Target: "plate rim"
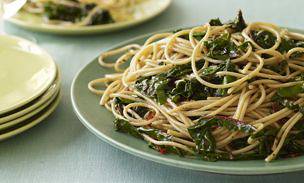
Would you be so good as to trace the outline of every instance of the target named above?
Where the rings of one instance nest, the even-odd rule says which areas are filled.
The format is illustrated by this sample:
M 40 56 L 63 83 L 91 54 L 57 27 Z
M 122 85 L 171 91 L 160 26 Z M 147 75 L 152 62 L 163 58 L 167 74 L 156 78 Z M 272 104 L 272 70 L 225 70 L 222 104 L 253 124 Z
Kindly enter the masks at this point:
M 54 94 L 46 101 L 36 108 L 34 110 L 30 111 L 24 115 L 21 116 L 12 120 L 5 122 L 1 124 L 0 125 L 0 131 L 9 128 L 14 127 L 14 126 L 19 124 L 25 121 L 38 114 L 52 104 L 57 98 L 60 91 L 60 88 L 57 88 Z
M 46 106 L 46 108 L 50 107 L 49 109 L 40 115 L 38 116 L 30 122 L 20 127 L 8 132 L 1 134 L 0 135 L 0 141 L 7 140 L 5 139 L 11 138 L 28 130 L 40 123 L 49 116 L 55 111 L 59 104 L 61 99 L 62 91 L 60 90 L 57 94 L 57 96 L 51 101 L 49 105 Z M 38 115 L 37 113 L 36 115 Z
M 57 67 L 57 71 L 55 80 L 53 82 L 48 89 L 39 96 L 32 101 L 30 102 L 33 102 L 34 101 L 36 102 L 26 108 L 19 110 L 19 108 L 14 109 L 13 111 L 16 110 L 18 110 L 18 111 L 8 115 L 7 115 L 5 114 L 7 113 L 1 114 L 5 116 L 1 117 L 0 118 L 0 128 L 2 124 L 10 122 L 26 115 L 29 113 L 33 112 L 33 111 L 41 106 L 48 101 L 55 95 L 59 92 L 61 84 L 61 75 L 58 66 Z M 34 100 L 38 99 L 38 101 L 36 101 Z
M 145 22 L 151 19 L 156 17 L 165 11 L 172 4 L 173 0 L 162 0 L 160 1 L 165 1 L 165 4 L 151 15 L 137 20 L 131 20 L 113 23 L 111 24 L 106 24 L 90 26 L 80 27 L 64 27 L 56 25 L 46 24 L 41 24 L 29 23 L 25 21 L 23 21 L 15 17 L 12 17 L 6 20 L 8 22 L 26 29 L 39 32 L 52 33 L 50 34 L 72 35 L 90 34 L 99 33 L 104 33 L 118 30 L 137 25 Z M 152 1 L 154 0 L 149 0 Z
M 77 73 L 74 77 L 71 85 L 70 92 L 70 96 L 73 110 L 77 117 L 80 121 L 86 128 L 100 139 L 114 147 L 128 153 L 146 160 L 152 161 L 158 163 L 175 167 L 180 168 L 199 171 L 206 172 L 221 174 L 238 175 L 257 175 L 278 174 L 291 172 L 295 172 L 299 171 L 304 170 L 304 164 L 288 165 L 288 168 L 283 168 L 282 166 L 272 167 L 268 170 L 267 166 L 258 168 L 254 167 L 233 167 L 211 166 L 202 164 L 198 165 L 191 163 L 186 162 L 182 162 L 178 160 L 167 158 L 166 156 L 154 155 L 137 149 L 121 143 L 102 133 L 92 126 L 88 120 L 86 120 L 79 109 L 75 96 L 75 86 L 79 77 L 85 70 L 90 64 L 96 60 L 96 58 L 82 67 Z M 184 29 L 186 27 L 174 27 L 133 37 L 114 45 L 107 48 L 104 50 L 110 50 L 124 45 L 129 44 L 137 40 L 146 38 L 154 34 L 163 32 L 170 31 L 182 28 Z M 281 27 L 297 32 L 303 32 L 304 30 L 285 27 Z M 187 28 L 195 26 L 187 26 Z M 256 159 L 252 161 L 257 161 Z
M 31 41 L 24 38 L 12 35 L 0 35 L 0 37 L 7 38 L 18 41 L 26 42 L 32 46 L 33 46 L 39 49 L 43 55 L 45 61 L 45 57 L 47 57 L 48 61 L 52 66 L 50 67 L 53 67 L 52 74 L 53 74 L 52 79 L 49 80 L 47 85 L 44 86 L 44 88 L 40 88 L 40 90 L 35 92 L 35 94 L 28 98 L 24 99 L 16 104 L 4 109 L 0 109 L 0 115 L 4 114 L 11 111 L 23 106 L 32 101 L 38 97 L 46 91 L 52 84 L 56 78 L 57 74 L 59 71 L 55 62 L 52 56 L 44 49 L 37 44 Z

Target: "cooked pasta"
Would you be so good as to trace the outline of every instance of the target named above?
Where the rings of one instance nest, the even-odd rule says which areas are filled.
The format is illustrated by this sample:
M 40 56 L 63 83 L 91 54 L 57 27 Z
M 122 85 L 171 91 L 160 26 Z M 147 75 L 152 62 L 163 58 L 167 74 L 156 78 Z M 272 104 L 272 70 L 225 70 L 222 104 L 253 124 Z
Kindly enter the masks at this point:
M 304 77 L 303 73 L 304 67 L 303 57 L 304 53 L 304 35 L 288 31 L 273 24 L 260 22 L 245 23 L 240 11 L 235 20 L 224 24 L 218 19 L 213 19 L 208 23 L 196 27 L 170 32 L 156 34 L 147 39 L 143 45 L 133 44 L 102 53 L 98 60 L 101 66 L 114 69 L 117 73 L 105 75 L 92 81 L 87 85 L 90 91 L 101 96 L 100 105 L 104 106 L 113 113 L 116 119 L 114 123 L 116 130 L 141 138 L 148 142 L 151 147 L 162 153 L 174 153 L 184 156 L 194 156 L 208 161 L 262 159 L 268 162 L 274 159 L 298 156 L 304 153 L 303 143 L 304 127 L 303 121 L 304 107 Z M 107 61 L 113 57 L 118 58 L 113 62 Z
M 23 9 L 29 13 L 41 15 L 45 17 L 45 22 L 49 24 L 53 24 L 71 26 L 71 25 L 78 26 L 84 26 L 104 24 L 125 21 L 133 19 L 133 13 L 135 5 L 139 3 L 144 0 L 29 0 Z

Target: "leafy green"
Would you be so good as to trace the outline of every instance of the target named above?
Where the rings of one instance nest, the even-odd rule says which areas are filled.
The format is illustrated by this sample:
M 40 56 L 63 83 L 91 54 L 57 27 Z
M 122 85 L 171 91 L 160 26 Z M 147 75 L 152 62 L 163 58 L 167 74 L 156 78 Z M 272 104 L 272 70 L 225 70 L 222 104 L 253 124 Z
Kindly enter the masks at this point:
M 53 2 L 47 2 L 45 3 L 44 4 L 44 14 L 48 19 L 53 20 L 60 20 L 65 21 L 76 22 L 80 21 L 85 17 L 88 15 L 89 11 L 96 7 L 96 4 L 90 4 L 82 5 L 79 7 L 74 7 L 61 4 L 57 4 Z M 88 23 L 88 25 L 94 25 L 105 24 L 114 22 L 114 21 L 109 11 L 100 9 L 100 11 L 96 12 L 92 17 L 91 22 Z
M 195 32 L 193 33 L 193 37 L 198 40 L 200 40 L 205 36 L 206 32 L 204 31 L 202 32 Z
M 205 36 L 206 32 L 207 31 L 202 31 L 204 32 L 195 32 L 193 33 L 193 37 L 198 40 L 200 40 Z M 182 35 L 178 37 L 188 40 L 189 40 L 189 34 L 185 34 L 187 35 Z M 178 29 L 171 32 L 176 33 L 183 30 L 185 29 Z
M 98 12 L 93 15 L 90 23 L 88 24 L 90 25 L 94 25 L 107 24 L 115 22 L 110 13 L 108 10 L 99 10 Z
M 290 100 L 287 98 L 280 96 L 277 92 L 276 95 L 273 96 L 272 101 L 276 102 L 276 103 L 282 107 L 286 107 L 296 112 L 302 112 L 300 113 L 304 114 L 304 107 L 294 103 L 294 101 Z
M 246 52 L 247 49 L 250 43 L 249 41 L 246 41 L 244 42 L 240 45 L 238 47 L 241 51 Z
M 253 30 L 255 31 L 251 31 L 251 36 L 254 41 L 260 46 L 265 49 L 271 48 L 276 42 L 276 37 L 271 32 L 263 30 L 258 30 L 260 31 Z M 298 47 L 304 47 L 304 42 L 302 41 L 297 40 L 289 39 L 282 38 L 279 46 L 277 49 L 279 52 L 283 54 L 288 52 L 291 49 Z M 303 56 L 304 54 L 303 52 L 296 52 L 291 55 L 291 58 L 297 58 Z
M 241 11 L 238 11 L 238 15 L 237 16 L 233 22 L 228 23 L 229 26 L 230 24 L 230 28 L 236 32 L 240 32 L 247 27 L 247 25 L 244 19 Z
M 224 71 L 234 71 L 236 70 L 234 65 L 228 60 L 225 64 L 224 63 L 221 70 Z M 232 82 L 236 80 L 236 77 L 227 75 L 223 77 L 222 84 L 227 84 Z M 219 96 L 223 96 L 227 94 L 228 89 L 226 88 L 222 89 L 218 89 L 216 93 L 218 97 Z
M 289 98 L 297 96 L 299 93 L 303 93 L 304 91 L 304 84 L 298 84 L 293 86 L 281 88 L 277 89 L 277 93 L 279 96 Z
M 191 79 L 186 79 L 178 81 L 175 87 L 170 93 L 170 98 L 171 98 L 173 102 L 177 103 L 181 101 L 188 100 L 201 100 L 207 98 L 209 93 L 212 93 L 211 89 L 208 88 L 203 86 L 200 82 L 193 78 Z
M 230 40 L 231 36 L 229 33 L 225 33 L 218 37 L 213 40 L 207 41 L 204 42 L 204 44 L 208 50 L 208 52 L 207 56 L 214 59 L 221 60 L 225 61 L 226 60 L 237 57 L 239 54 L 238 47 Z
M 260 46 L 265 49 L 271 48 L 275 43 L 276 42 L 276 38 L 271 32 L 262 30 L 258 31 L 254 30 L 252 31 L 251 32 L 251 36 L 254 41 Z
M 163 132 L 163 131 L 156 129 L 139 127 L 138 130 L 141 134 L 142 133 L 146 134 L 156 140 L 161 141 L 172 141 L 172 136 L 168 134 Z M 154 149 L 157 150 L 163 154 L 170 153 L 177 154 L 181 156 L 183 156 L 187 153 L 182 150 L 178 148 L 173 146 L 157 145 L 150 143 L 149 142 L 149 147 Z
M 214 18 L 216 19 L 211 19 L 209 22 L 210 25 L 213 26 L 222 26 L 223 25 L 219 18 Z
M 198 99 L 196 98 L 203 99 L 208 95 L 203 94 L 205 87 L 195 80 L 191 79 L 184 79 L 182 78 L 191 73 L 192 73 L 191 64 L 187 64 L 181 65 L 176 66 L 167 72 L 153 76 L 146 77 L 142 77 L 137 80 L 135 84 L 135 88 L 140 92 L 148 97 L 156 99 L 160 104 L 164 104 L 168 97 L 172 99 L 176 102 L 180 102 L 181 100 Z M 198 61 L 196 65 L 197 65 L 198 69 L 203 66 L 204 61 Z M 184 80 L 181 83 L 180 80 Z
M 285 71 L 285 69 L 288 64 L 289 63 L 285 60 L 284 60 L 278 64 L 274 65 L 267 65 L 263 67 L 267 67 L 265 68 L 269 69 L 280 74 L 283 74 Z
M 114 103 L 115 108 L 120 112 L 121 115 L 123 112 L 123 110 L 124 106 L 125 106 L 131 103 L 134 103 L 135 101 L 123 98 L 117 97 L 115 97 L 113 101 Z M 149 110 L 148 108 L 139 106 L 140 107 L 137 107 L 133 108 L 133 111 L 136 112 L 139 116 L 143 118 L 145 115 Z
M 272 153 L 272 149 L 271 148 L 276 136 L 278 129 L 274 128 L 266 128 L 253 135 L 252 134 L 251 138 L 259 141 L 260 142 L 258 147 L 255 152 L 261 156 L 263 157 L 261 158 L 266 158 L 268 155 Z
M 244 19 L 241 11 L 238 11 L 238 13 L 234 20 L 223 24 L 220 20 L 219 18 L 211 19 L 209 22 L 210 25 L 213 26 L 217 26 L 228 25 L 234 33 L 235 32 L 240 32 L 247 27 L 247 25 Z
M 213 161 L 226 157 L 227 159 L 227 155 L 215 152 L 216 146 L 215 138 L 213 137 L 212 133 L 212 129 L 219 127 L 223 127 L 231 131 L 239 131 L 245 133 L 249 133 L 249 134 L 253 133 L 256 129 L 252 126 L 230 118 L 222 116 L 216 116 L 214 117 L 205 119 L 205 118 L 200 119 L 197 124 L 194 125 L 188 128 L 188 131 L 190 135 L 193 139 L 196 145 L 196 150 L 198 154 L 202 155 L 204 159 L 211 161 Z
M 149 77 L 144 77 L 137 80 L 135 84 L 135 88 L 147 96 L 151 98 L 156 98 L 157 100 L 160 104 L 164 104 L 165 103 L 167 98 L 167 93 L 165 92 L 169 89 L 169 85 L 170 79 L 165 77 L 167 76 L 164 74 L 160 74 L 155 76 Z
M 142 134 L 146 134 L 152 138 L 159 141 L 172 141 L 172 136 L 165 133 L 160 130 L 151 128 L 139 127 L 138 128 L 133 126 L 127 121 L 120 119 L 115 119 L 114 124 L 116 131 L 129 134 L 137 138 L 143 139 L 143 138 Z M 149 147 L 153 148 L 153 149 L 157 150 L 163 154 L 170 153 L 179 154 L 177 155 L 183 156 L 187 154 L 188 153 L 176 147 L 163 145 L 157 145 L 150 143 L 149 142 Z
M 142 136 L 139 132 L 136 127 L 133 126 L 127 121 L 120 119 L 119 120 L 118 118 L 114 120 L 114 124 L 116 131 L 117 131 L 130 134 L 131 135 L 138 138 L 143 138 Z
M 45 15 L 48 19 L 53 20 L 59 20 L 75 22 L 80 20 L 84 14 L 81 8 L 77 7 L 71 7 L 64 5 L 60 4 L 56 4 L 52 2 L 47 2 L 45 3 L 44 4 L 44 9 Z
M 304 47 L 304 42 L 299 40 L 287 39 L 282 38 L 281 43 L 277 50 L 282 53 L 286 53 L 290 50 L 297 47 Z M 291 55 L 291 58 L 298 58 L 302 56 L 303 56 L 303 52 L 296 52 Z
M 289 133 L 285 140 L 283 145 L 278 154 L 277 153 L 277 158 L 282 158 L 304 154 L 304 150 L 303 145 L 299 142 L 304 140 L 304 132 L 303 123 L 299 122 L 292 128 L 295 130 L 294 133 Z M 279 129 L 268 127 L 251 136 L 252 139 L 256 139 L 260 142 L 257 148 L 254 153 L 262 158 L 266 158 L 268 155 L 272 153 L 272 149 L 271 149 Z

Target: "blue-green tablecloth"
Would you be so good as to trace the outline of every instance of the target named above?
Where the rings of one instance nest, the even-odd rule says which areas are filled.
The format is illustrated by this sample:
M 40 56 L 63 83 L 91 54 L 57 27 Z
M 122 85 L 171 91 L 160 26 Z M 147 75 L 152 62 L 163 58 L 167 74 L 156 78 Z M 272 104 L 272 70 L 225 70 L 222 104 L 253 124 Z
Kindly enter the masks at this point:
M 238 9 L 242 9 L 247 20 L 252 21 L 263 21 L 272 22 L 283 26 L 304 29 L 304 1 L 299 0 L 193 0 L 173 0 L 171 7 L 165 12 L 151 21 L 133 28 L 110 34 L 74 37 L 50 35 L 26 31 L 20 28 L 9 24 L 5 24 L 5 31 L 9 34 L 20 36 L 35 41 L 49 52 L 61 68 L 63 81 L 62 85 L 63 97 L 58 108 L 47 120 L 30 130 L 9 140 L 0 143 L 0 182 L 47 182 L 119 182 L 142 183 L 150 182 L 165 183 L 192 182 L 215 183 L 259 182 L 280 183 L 304 182 L 304 172 L 261 176 L 239 176 L 223 175 L 193 171 L 171 167 L 151 162 L 125 153 L 105 143 L 89 132 L 79 121 L 73 113 L 70 98 L 70 90 L 71 82 L 77 71 L 89 62 L 102 51 L 115 44 L 138 35 L 177 26 L 188 26 L 201 24 L 215 17 L 221 17 L 225 20 L 234 17 Z

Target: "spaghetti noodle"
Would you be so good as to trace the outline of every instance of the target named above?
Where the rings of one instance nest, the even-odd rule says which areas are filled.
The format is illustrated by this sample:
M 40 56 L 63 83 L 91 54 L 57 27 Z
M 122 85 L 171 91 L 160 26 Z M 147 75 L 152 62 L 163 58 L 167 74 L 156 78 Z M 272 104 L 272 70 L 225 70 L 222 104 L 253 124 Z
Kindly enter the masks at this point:
M 105 24 L 130 20 L 133 18 L 133 13 L 135 5 L 141 2 L 143 0 L 29 0 L 23 9 L 29 13 L 41 15 L 45 17 L 45 22 L 51 24 L 82 26 L 94 25 Z
M 117 130 L 143 139 L 148 142 L 151 147 L 162 153 L 174 153 L 184 156 L 195 156 L 208 161 L 223 160 L 233 160 L 264 159 L 268 162 L 276 158 L 283 158 L 296 156 L 304 153 L 303 143 L 304 133 L 303 115 L 304 93 L 304 64 L 303 60 L 304 35 L 291 32 L 268 23 L 258 22 L 246 24 L 240 11 L 238 15 L 234 21 L 223 24 L 219 19 L 214 19 L 204 25 L 187 29 L 153 35 L 142 45 L 134 44 L 102 53 L 98 60 L 101 66 L 115 69 L 116 74 L 108 74 L 101 78 L 91 81 L 88 85 L 91 92 L 101 96 L 100 105 L 104 106 L 113 113 L 116 119 L 114 123 Z M 114 56 L 118 57 L 114 63 L 105 62 L 105 59 Z M 129 66 L 123 69 L 123 64 L 130 60 Z M 106 89 L 100 89 L 102 84 Z

